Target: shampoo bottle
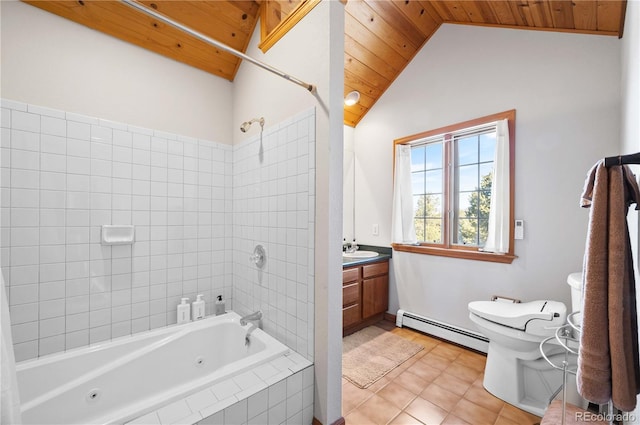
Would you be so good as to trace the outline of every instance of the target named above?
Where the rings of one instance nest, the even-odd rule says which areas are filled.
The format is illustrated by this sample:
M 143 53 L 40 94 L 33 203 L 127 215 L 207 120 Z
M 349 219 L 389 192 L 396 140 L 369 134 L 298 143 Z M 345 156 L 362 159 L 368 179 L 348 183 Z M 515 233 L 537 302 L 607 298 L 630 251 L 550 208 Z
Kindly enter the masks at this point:
M 205 316 L 205 302 L 203 299 L 203 295 L 198 293 L 196 301 L 195 300 L 192 304 L 192 316 L 193 321 L 203 319 Z
M 182 298 L 180 303 L 177 307 L 177 324 L 181 324 L 186 323 L 190 321 L 190 309 L 189 298 Z
M 222 299 L 222 295 L 219 295 L 215 304 L 215 314 L 218 315 L 224 314 L 226 312 L 225 309 L 225 303 Z

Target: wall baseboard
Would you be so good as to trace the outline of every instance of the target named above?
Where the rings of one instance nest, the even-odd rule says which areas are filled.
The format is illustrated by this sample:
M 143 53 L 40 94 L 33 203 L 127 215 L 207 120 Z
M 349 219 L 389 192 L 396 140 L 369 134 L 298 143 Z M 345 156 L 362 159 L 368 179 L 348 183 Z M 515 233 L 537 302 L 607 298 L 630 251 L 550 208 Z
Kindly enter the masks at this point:
M 489 340 L 482 334 L 470 331 L 466 329 L 448 324 L 420 315 L 402 310 L 398 310 L 396 317 L 396 326 L 401 327 L 407 327 L 415 329 L 472 349 L 480 352 L 487 353 Z
M 396 320 L 396 315 L 386 312 L 384 314 L 384 320 L 389 321 L 395 323 L 396 323 L 397 319 Z
M 346 423 L 344 417 L 340 417 L 340 418 L 331 424 L 329 425 L 345 425 Z M 312 425 L 325 425 L 316 418 L 314 416 L 313 419 Z

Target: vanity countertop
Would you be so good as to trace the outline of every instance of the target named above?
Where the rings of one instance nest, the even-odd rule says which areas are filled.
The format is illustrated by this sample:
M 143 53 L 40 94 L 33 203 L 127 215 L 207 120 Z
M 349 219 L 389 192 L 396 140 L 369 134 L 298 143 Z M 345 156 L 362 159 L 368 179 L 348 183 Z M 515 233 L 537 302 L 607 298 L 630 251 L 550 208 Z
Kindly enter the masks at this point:
M 375 246 L 361 245 L 358 250 L 369 251 L 374 251 L 379 253 L 379 255 L 375 257 L 363 258 L 353 258 L 343 257 L 343 268 L 377 262 L 379 261 L 388 260 L 392 258 L 392 248 L 386 247 L 379 247 Z

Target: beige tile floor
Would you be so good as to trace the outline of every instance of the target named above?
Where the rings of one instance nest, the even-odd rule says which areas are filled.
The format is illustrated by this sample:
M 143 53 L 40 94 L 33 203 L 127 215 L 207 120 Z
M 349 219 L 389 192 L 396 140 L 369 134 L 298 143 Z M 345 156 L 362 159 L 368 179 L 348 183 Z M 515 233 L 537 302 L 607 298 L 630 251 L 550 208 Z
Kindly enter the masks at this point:
M 518 409 L 493 396 L 483 388 L 482 381 L 486 357 L 477 353 L 406 328 L 397 328 L 391 322 L 383 321 L 376 325 L 402 337 L 421 344 L 426 348 L 366 389 L 361 389 L 343 378 L 342 383 L 342 413 L 347 425 L 420 424 L 437 425 L 442 424 L 471 425 L 530 425 L 539 423 L 541 418 Z

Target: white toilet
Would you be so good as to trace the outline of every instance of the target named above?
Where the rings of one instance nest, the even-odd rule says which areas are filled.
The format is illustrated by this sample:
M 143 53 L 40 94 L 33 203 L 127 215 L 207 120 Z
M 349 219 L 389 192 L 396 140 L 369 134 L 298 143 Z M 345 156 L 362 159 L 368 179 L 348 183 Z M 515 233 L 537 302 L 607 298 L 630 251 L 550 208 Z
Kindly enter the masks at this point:
M 546 338 L 554 335 L 557 327 L 566 324 L 567 308 L 562 302 L 547 300 L 540 300 L 523 303 L 510 303 L 494 301 L 477 301 L 469 303 L 470 318 L 484 335 L 490 339 L 483 385 L 488 391 L 497 397 L 521 409 L 539 416 L 543 415 L 552 397 L 562 384 L 562 372 L 552 367 L 542 356 L 539 344 Z M 557 364 L 561 363 L 560 356 L 564 357 L 564 350 L 559 345 L 552 344 L 544 350 L 548 357 Z
M 583 277 L 582 272 L 576 272 L 568 275 L 567 282 L 571 288 L 571 292 L 572 312 L 579 312 L 582 307 L 582 281 Z M 581 313 L 577 313 L 573 319 L 573 323 L 577 324 L 581 324 Z

